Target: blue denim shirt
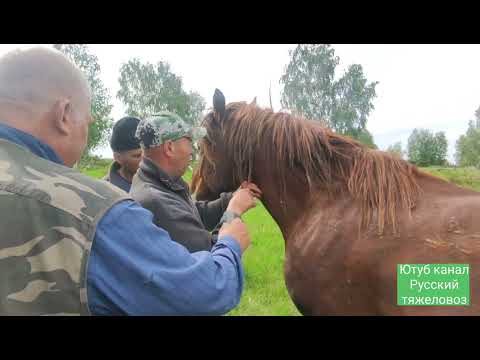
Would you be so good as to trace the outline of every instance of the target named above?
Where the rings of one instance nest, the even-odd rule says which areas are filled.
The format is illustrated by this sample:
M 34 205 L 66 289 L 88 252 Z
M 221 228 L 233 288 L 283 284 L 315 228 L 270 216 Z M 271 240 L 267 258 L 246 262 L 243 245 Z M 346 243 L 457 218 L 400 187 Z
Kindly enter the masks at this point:
M 91 250 L 87 272 L 87 291 L 90 311 L 94 315 L 220 315 L 226 313 L 238 304 L 243 290 L 243 270 L 241 260 L 241 250 L 238 243 L 232 236 L 222 236 L 210 252 L 204 251 L 189 253 L 187 249 L 172 240 L 167 232 L 153 224 L 151 213 L 132 200 L 125 200 L 112 207 L 103 217 L 98 224 Z M 40 157 L 62 164 L 61 158 L 48 146 L 29 134 L 0 123 L 0 137 L 25 147 Z

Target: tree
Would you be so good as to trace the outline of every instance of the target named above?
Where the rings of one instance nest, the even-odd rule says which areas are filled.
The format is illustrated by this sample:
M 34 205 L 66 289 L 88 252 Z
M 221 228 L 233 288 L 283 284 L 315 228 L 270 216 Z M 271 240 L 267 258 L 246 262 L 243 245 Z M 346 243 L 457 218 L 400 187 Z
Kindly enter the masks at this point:
M 446 162 L 446 158 L 448 147 L 448 142 L 444 132 L 438 132 L 434 135 L 430 130 L 422 129 L 414 129 L 408 140 L 408 157 L 409 161 L 419 166 L 444 165 Z
M 475 120 L 475 125 L 477 129 L 480 128 L 480 106 L 475 112 L 476 122 Z
M 357 64 L 350 65 L 342 77 L 335 81 L 335 71 L 339 61 L 339 57 L 335 56 L 334 49 L 327 45 L 298 45 L 290 54 L 291 58 L 280 81 L 283 85 L 281 100 L 282 106 L 290 109 L 297 113 L 314 120 L 324 120 L 332 129 L 341 134 L 351 136 L 359 140 L 366 135 L 366 125 L 368 116 L 374 108 L 372 101 L 376 96 L 375 88 L 378 82 L 368 83 L 361 65 Z
M 131 115 L 143 118 L 161 111 L 167 111 L 174 112 L 180 116 L 186 121 L 192 124 L 198 123 L 201 118 L 206 105 L 205 101 L 197 92 L 191 92 L 187 93 L 182 87 L 182 78 L 176 75 L 171 71 L 168 63 L 160 61 L 155 65 L 147 62 L 146 64 L 141 63 L 139 59 L 134 58 L 121 66 L 119 79 L 120 89 L 117 94 L 117 98 L 121 100 L 127 108 L 127 112 Z
M 358 132 L 356 136 L 355 137 L 356 139 L 367 146 L 372 149 L 376 149 L 378 148 L 374 141 L 372 134 L 366 129 L 365 130 Z
M 434 146 L 433 161 L 432 165 L 443 165 L 447 164 L 447 158 L 446 160 L 448 149 L 448 141 L 446 137 L 445 132 L 441 131 L 442 132 L 437 132 L 434 137 Z
M 206 106 L 206 103 L 203 97 L 199 93 L 190 91 L 188 95 L 188 105 L 185 111 L 184 119 L 191 124 L 199 124 L 202 119 L 202 114 Z
M 389 146 L 386 151 L 396 155 L 400 157 L 400 158 L 404 158 L 405 152 L 402 147 L 402 143 L 399 141 L 394 144 Z
M 111 98 L 100 77 L 100 67 L 97 56 L 91 53 L 86 45 L 76 44 L 55 44 L 54 47 L 63 53 L 80 68 L 85 75 L 90 85 L 92 97 L 92 109 L 91 107 L 92 116 L 95 120 L 90 126 L 87 147 L 83 155 L 84 158 L 90 156 L 92 152 L 99 147 L 105 145 L 108 141 L 113 124 L 113 120 L 110 117 L 110 113 L 113 106 L 111 103 Z
M 476 121 L 469 121 L 469 126 L 467 131 L 465 135 L 460 136 L 456 143 L 456 154 L 455 154 L 457 165 L 462 166 L 474 166 L 480 169 L 480 106 L 475 113 Z

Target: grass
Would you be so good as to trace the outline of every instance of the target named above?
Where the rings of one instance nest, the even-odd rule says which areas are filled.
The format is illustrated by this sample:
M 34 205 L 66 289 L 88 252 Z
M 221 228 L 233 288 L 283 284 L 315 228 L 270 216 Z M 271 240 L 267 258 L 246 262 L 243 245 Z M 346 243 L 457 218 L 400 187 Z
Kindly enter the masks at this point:
M 100 168 L 94 168 L 86 169 L 82 169 L 81 172 L 89 176 L 99 179 L 103 178 L 107 173 L 109 169 L 108 167 L 102 167 Z
M 252 238 L 252 244 L 243 257 L 245 273 L 245 290 L 238 307 L 231 311 L 228 315 L 300 315 L 289 297 L 284 282 L 283 275 L 284 249 L 284 241 L 278 227 L 260 201 L 256 207 L 243 216 L 245 222 L 250 230 Z
M 256 208 L 251 210 L 243 217 L 250 231 L 252 238 L 252 245 L 246 252 L 243 258 L 245 273 L 245 288 L 239 305 L 227 315 L 234 316 L 251 316 L 255 315 L 282 316 L 300 315 L 288 295 L 283 278 L 284 242 L 278 227 L 261 203 L 259 202 Z M 472 168 L 452 168 L 430 167 L 423 170 L 457 184 L 469 188 L 480 191 L 480 170 Z M 101 178 L 107 173 L 109 162 L 98 167 L 94 167 L 81 171 L 90 176 Z M 183 178 L 188 182 L 192 178 L 190 169 Z
M 480 170 L 473 167 L 459 168 L 430 167 L 427 168 L 421 168 L 421 169 L 434 175 L 442 178 L 463 187 L 469 188 L 480 192 Z
M 110 166 L 113 161 L 113 159 L 89 159 L 91 160 L 87 162 L 88 163 L 79 169 L 82 173 L 83 173 L 89 176 L 99 179 L 103 178 L 108 173 Z

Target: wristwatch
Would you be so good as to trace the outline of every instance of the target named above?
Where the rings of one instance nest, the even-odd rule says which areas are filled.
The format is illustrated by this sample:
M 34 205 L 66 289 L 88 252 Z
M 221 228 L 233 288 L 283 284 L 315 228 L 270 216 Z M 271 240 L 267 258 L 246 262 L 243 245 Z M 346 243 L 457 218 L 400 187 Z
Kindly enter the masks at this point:
M 226 210 L 228 211 L 225 211 L 219 223 L 221 224 L 225 223 L 229 223 L 235 219 L 236 218 L 240 218 L 241 220 L 241 216 L 232 211 Z
M 241 217 L 239 215 L 232 211 L 225 211 L 219 222 L 215 228 L 212 232 L 213 237 L 214 236 L 218 235 L 220 229 L 224 223 L 229 223 L 235 219 L 235 218 L 239 218 L 241 221 Z

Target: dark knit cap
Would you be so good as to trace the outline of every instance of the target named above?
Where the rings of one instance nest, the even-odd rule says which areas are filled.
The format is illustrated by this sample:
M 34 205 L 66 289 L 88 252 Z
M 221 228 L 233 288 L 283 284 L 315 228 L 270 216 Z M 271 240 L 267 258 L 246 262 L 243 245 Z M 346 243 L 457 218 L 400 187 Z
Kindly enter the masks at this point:
M 121 152 L 140 148 L 139 140 L 135 137 L 135 133 L 138 125 L 140 121 L 140 119 L 133 117 L 124 117 L 116 122 L 113 128 L 111 137 L 110 142 L 111 149 L 115 152 Z

